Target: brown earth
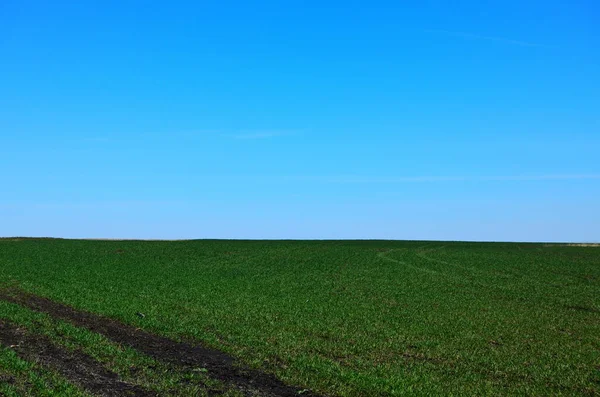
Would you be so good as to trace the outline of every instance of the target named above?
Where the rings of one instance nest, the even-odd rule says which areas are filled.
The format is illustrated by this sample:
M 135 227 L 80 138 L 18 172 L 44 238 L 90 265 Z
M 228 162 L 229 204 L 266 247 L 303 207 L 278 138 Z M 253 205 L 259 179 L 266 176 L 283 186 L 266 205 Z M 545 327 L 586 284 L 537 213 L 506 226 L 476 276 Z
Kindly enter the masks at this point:
M 0 344 L 15 351 L 18 356 L 28 361 L 36 362 L 46 367 L 54 369 L 70 381 L 75 384 L 95 395 L 108 397 L 117 396 L 156 396 L 156 394 L 139 386 L 120 381 L 118 375 L 105 368 L 93 358 L 81 352 L 67 350 L 52 343 L 47 337 L 30 333 L 26 329 L 4 321 L 0 320 Z
M 319 396 L 305 389 L 287 385 L 271 374 L 244 367 L 232 357 L 221 351 L 199 345 L 194 345 L 183 342 L 178 342 L 162 336 L 156 335 L 106 317 L 91 313 L 78 310 L 67 305 L 21 291 L 13 291 L 9 293 L 0 293 L 0 299 L 13 302 L 36 311 L 47 313 L 54 318 L 67 321 L 78 327 L 82 327 L 102 335 L 116 343 L 131 347 L 158 360 L 172 364 L 184 370 L 188 370 L 202 368 L 206 370 L 209 377 L 221 381 L 226 385 L 231 385 L 248 395 L 288 397 L 296 396 L 311 397 Z

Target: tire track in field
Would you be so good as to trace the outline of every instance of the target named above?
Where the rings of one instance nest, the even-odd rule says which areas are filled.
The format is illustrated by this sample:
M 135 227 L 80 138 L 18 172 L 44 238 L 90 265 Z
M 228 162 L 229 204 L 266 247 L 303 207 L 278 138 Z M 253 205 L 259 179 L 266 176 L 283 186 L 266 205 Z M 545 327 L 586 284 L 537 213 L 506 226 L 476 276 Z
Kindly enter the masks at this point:
M 397 263 L 409 268 L 420 271 L 437 276 L 448 278 L 453 278 L 452 276 L 445 273 L 440 272 L 424 267 L 417 266 L 408 262 L 389 257 L 387 254 L 394 252 L 405 251 L 407 248 L 400 248 L 396 249 L 391 249 L 386 251 L 380 252 L 377 255 L 379 258 L 389 262 Z
M 579 290 L 573 291 L 572 288 L 580 288 L 580 286 L 575 286 L 560 284 L 556 282 L 542 281 L 523 273 L 513 274 L 515 273 L 501 272 L 496 273 L 489 271 L 481 270 L 471 267 L 461 265 L 440 259 L 427 256 L 425 254 L 441 250 L 446 247 L 444 246 L 434 248 L 417 250 L 415 254 L 419 257 L 428 261 L 462 269 L 466 271 L 471 271 L 473 277 L 484 276 L 494 276 L 499 274 L 508 277 L 502 280 L 503 284 L 497 282 L 492 284 L 488 283 L 484 283 L 478 280 L 472 280 L 471 283 L 490 289 L 494 289 L 513 292 L 520 290 L 526 290 L 532 293 L 532 290 L 537 288 L 536 294 L 543 294 L 547 300 L 550 300 L 560 306 L 569 310 L 577 310 L 587 312 L 593 312 L 594 309 L 590 310 L 589 304 L 583 303 L 577 303 L 577 299 L 583 296 L 589 296 L 590 292 L 586 290 Z M 548 293 L 548 287 L 566 289 L 570 291 L 563 296 L 558 296 Z M 550 307 L 547 303 L 538 302 L 538 304 Z M 594 289 L 598 286 L 589 286 Z M 570 277 L 576 277 L 578 276 L 568 275 Z
M 465 278 L 444 272 L 437 271 L 429 268 L 417 266 L 408 262 L 388 257 L 387 254 L 408 249 L 404 248 L 400 248 L 398 249 L 391 249 L 387 251 L 378 253 L 377 256 L 382 259 L 391 262 L 397 263 L 407 267 L 433 275 L 445 278 L 449 281 L 463 285 L 465 282 Z M 505 289 L 501 286 L 484 283 L 478 280 L 471 280 L 470 283 L 479 286 L 489 288 L 496 288 Z M 419 255 L 421 254 L 418 247 L 414 254 L 419 258 L 433 262 L 437 262 L 437 260 Z M 444 249 L 444 246 L 440 247 L 434 250 Z M 450 263 L 442 262 L 447 265 L 453 265 Z
M 472 266 L 466 266 L 451 262 L 445 261 L 441 259 L 429 257 L 425 254 L 443 250 L 445 246 L 440 247 L 423 250 L 417 250 L 415 253 L 417 256 L 428 261 L 458 268 L 463 270 L 469 272 L 479 275 L 485 274 L 486 275 L 494 275 L 494 273 L 485 270 L 481 270 L 476 268 Z
M 490 276 L 494 277 L 501 276 L 509 277 L 513 281 L 517 277 L 513 274 L 505 272 L 494 272 L 481 269 L 471 266 L 466 266 L 452 262 L 447 261 L 437 258 L 432 258 L 426 254 L 442 250 L 447 246 L 442 246 L 434 248 L 418 250 L 416 251 L 415 255 L 427 261 L 457 268 L 469 273 L 473 277 Z M 471 281 L 475 284 L 488 288 L 513 291 L 515 286 L 514 284 L 504 285 L 497 283 L 487 283 L 476 280 Z M 523 275 L 523 281 L 532 282 L 538 285 L 548 285 L 545 283 L 540 283 L 539 281 Z M 505 283 L 508 280 L 504 279 Z
M 88 312 L 78 310 L 70 306 L 22 291 L 12 289 L 9 294 L 0 292 L 0 299 L 12 302 L 36 311 L 48 314 L 54 318 L 63 320 L 75 325 L 103 335 L 108 339 L 116 343 L 128 346 L 158 360 L 170 363 L 184 370 L 205 369 L 209 377 L 221 381 L 227 386 L 232 386 L 249 396 L 255 396 L 257 391 L 261 396 L 282 397 L 291 397 L 300 395 L 304 397 L 318 397 L 320 396 L 307 390 L 285 384 L 273 375 L 249 368 L 245 368 L 232 357 L 218 350 L 199 345 L 193 345 L 183 342 L 178 342 L 162 336 L 156 335 L 130 325 L 124 324 L 110 318 Z
M 429 257 L 426 254 L 442 250 L 445 246 L 416 251 L 415 255 L 423 259 L 431 262 L 454 267 L 471 273 L 473 277 L 486 276 L 501 276 L 508 277 L 502 280 L 506 284 L 502 285 L 498 283 L 491 284 L 478 281 L 474 281 L 476 284 L 490 288 L 513 291 L 524 286 L 529 289 L 534 285 L 544 288 L 551 287 L 556 287 L 567 288 L 570 286 L 564 285 L 559 285 L 555 283 L 545 281 L 541 281 L 537 279 L 522 273 L 517 274 L 499 271 L 495 272 L 485 270 L 470 266 L 466 266 L 436 258 Z M 587 294 L 586 290 L 570 293 L 571 298 Z
M 72 383 L 97 396 L 111 397 L 116 396 L 128 396 L 141 397 L 156 396 L 157 394 L 140 386 L 127 383 L 119 379 L 117 374 L 107 369 L 89 355 L 76 351 L 71 351 L 53 344 L 46 336 L 30 333 L 27 329 L 0 319 L 0 344 L 16 352 L 18 356 L 28 361 L 38 363 L 45 367 L 55 370 Z

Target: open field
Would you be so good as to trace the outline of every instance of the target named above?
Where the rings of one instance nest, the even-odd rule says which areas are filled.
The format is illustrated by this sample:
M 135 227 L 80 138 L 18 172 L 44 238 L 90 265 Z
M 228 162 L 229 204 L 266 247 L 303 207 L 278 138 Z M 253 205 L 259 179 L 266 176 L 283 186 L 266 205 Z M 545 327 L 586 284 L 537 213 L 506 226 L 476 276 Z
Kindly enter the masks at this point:
M 405 395 L 600 395 L 600 251 L 598 247 L 544 244 L 359 241 L 109 241 L 32 239 L 0 239 L 0 395 L 48 395 L 65 396 L 104 395 L 355 396 Z

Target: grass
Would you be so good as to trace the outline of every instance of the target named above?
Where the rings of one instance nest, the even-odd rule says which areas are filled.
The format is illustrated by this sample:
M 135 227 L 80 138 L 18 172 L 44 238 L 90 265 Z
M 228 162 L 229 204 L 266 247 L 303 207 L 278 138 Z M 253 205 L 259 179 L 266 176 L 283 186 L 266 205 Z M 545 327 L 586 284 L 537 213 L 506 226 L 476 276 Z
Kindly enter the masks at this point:
M 201 371 L 196 371 L 181 373 L 167 365 L 156 361 L 139 353 L 135 350 L 118 345 L 97 334 L 62 321 L 58 321 L 45 314 L 34 312 L 12 303 L 0 301 L 0 318 L 10 320 L 10 322 L 24 327 L 31 332 L 49 337 L 52 342 L 71 351 L 77 350 L 87 354 L 110 370 L 118 374 L 120 379 L 133 384 L 141 385 L 161 395 L 180 396 L 205 396 L 204 389 L 208 387 L 213 390 L 220 390 L 232 397 L 240 395 L 228 390 L 217 382 L 210 379 Z M 66 395 L 61 389 L 55 394 L 50 390 L 50 395 Z M 59 375 L 54 374 L 53 379 L 62 379 Z
M 600 394 L 600 248 L 539 244 L 398 242 L 388 241 L 97 241 L 25 239 L 0 241 L 0 282 L 83 309 L 105 315 L 175 339 L 200 341 L 234 355 L 248 365 L 272 372 L 285 381 L 329 395 L 362 396 L 427 394 L 482 395 L 516 394 L 545 395 Z M 100 337 L 71 329 L 59 342 L 72 348 L 82 346 L 121 375 L 128 376 L 126 368 L 136 362 L 143 368 L 151 368 L 137 352 L 120 353 L 108 342 L 86 344 L 86 340 Z M 47 318 L 34 327 L 31 315 L 6 304 L 0 307 L 0 318 L 16 319 L 47 335 L 68 326 Z M 141 374 L 136 381 L 144 383 L 161 377 L 155 373 Z M 163 390 L 176 375 L 164 371 Z
M 76 397 L 84 397 L 86 394 L 56 374 L 40 367 L 34 364 L 20 359 L 11 349 L 0 347 L 0 395 L 9 397 L 26 396 L 53 396 Z

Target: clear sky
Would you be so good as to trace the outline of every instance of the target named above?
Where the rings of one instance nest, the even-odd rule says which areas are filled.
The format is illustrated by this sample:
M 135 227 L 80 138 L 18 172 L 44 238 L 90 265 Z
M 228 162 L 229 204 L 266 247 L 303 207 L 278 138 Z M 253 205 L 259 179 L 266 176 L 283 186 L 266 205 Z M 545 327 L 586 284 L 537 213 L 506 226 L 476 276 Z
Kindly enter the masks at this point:
M 2 0 L 0 10 L 0 236 L 102 237 L 107 238 L 356 238 L 545 241 L 600 241 L 600 5 L 596 0 L 400 1 L 171 1 L 50 1 Z

